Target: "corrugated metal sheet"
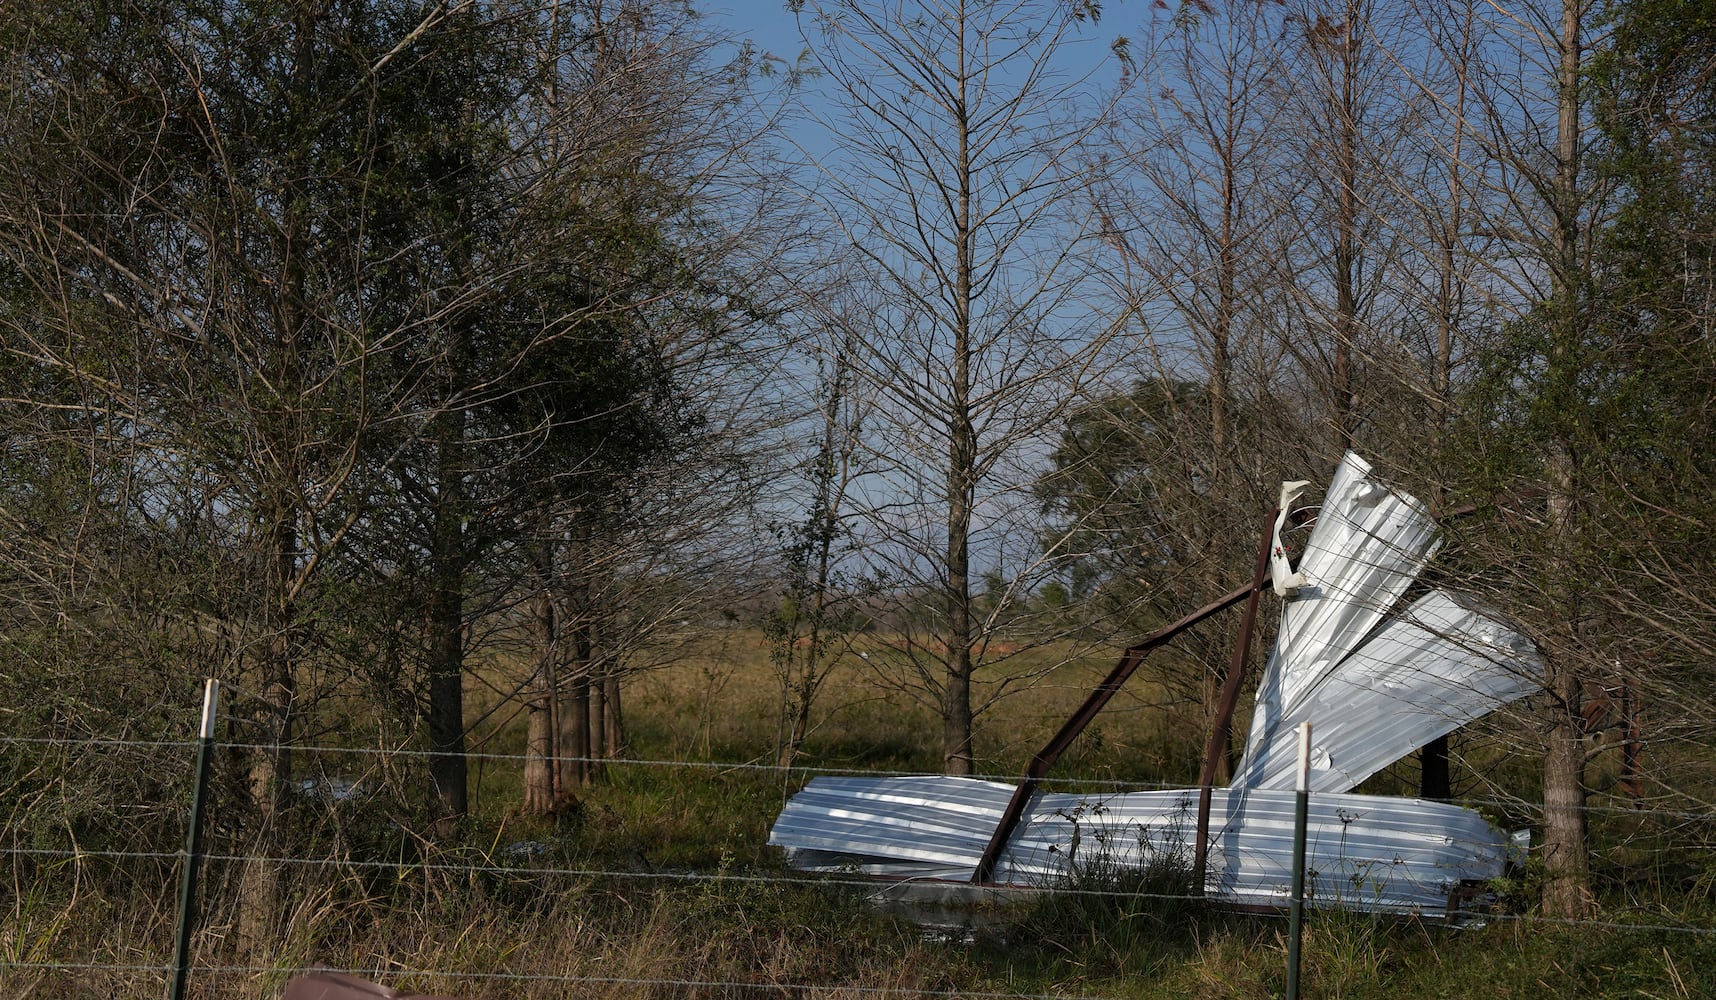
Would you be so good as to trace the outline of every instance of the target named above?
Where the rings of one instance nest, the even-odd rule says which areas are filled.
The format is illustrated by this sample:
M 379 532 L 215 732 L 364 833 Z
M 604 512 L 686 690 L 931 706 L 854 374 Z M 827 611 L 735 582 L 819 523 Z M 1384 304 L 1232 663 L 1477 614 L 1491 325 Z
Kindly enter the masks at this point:
M 1294 781 L 1298 724 L 1313 722 L 1312 791 L 1349 791 L 1369 776 L 1434 739 L 1537 689 L 1544 668 L 1532 644 L 1508 625 L 1444 591 L 1430 592 L 1401 613 L 1389 614 L 1439 546 L 1436 524 L 1418 501 L 1373 478 L 1369 464 L 1349 452 L 1337 470 L 1297 571 L 1306 582 L 1282 606 L 1280 634 L 1261 679 L 1244 757 L 1232 783 L 1237 787 L 1290 789 Z
M 927 777 L 819 777 L 791 799 L 774 826 L 769 842 L 787 849 L 790 864 L 799 870 L 968 881 L 1014 787 L 970 778 Z M 1308 859 L 1312 904 L 1441 916 L 1460 881 L 1501 875 L 1506 845 L 1500 833 L 1471 811 L 1441 803 L 1351 795 L 1313 795 L 1309 814 Z M 1095 795 L 1039 793 L 996 867 L 995 882 L 1033 886 L 1053 885 L 1085 871 L 1143 867 L 1167 857 L 1189 869 L 1196 791 L 1168 790 Z M 1249 904 L 1283 904 L 1290 888 L 1294 793 L 1269 790 L 1216 791 L 1212 804 L 1213 826 L 1206 890 L 1214 898 Z
M 1442 916 L 1458 883 L 1501 875 L 1506 856 L 1504 837 L 1475 812 L 1443 803 L 1346 794 L 1365 778 L 1434 738 L 1537 689 L 1544 667 L 1529 641 L 1502 621 L 1445 592 L 1431 591 L 1402 612 L 1390 613 L 1439 546 L 1435 523 L 1418 501 L 1372 478 L 1369 464 L 1349 453 L 1337 471 L 1297 571 L 1295 595 L 1284 603 L 1279 639 L 1266 665 L 1244 759 L 1231 789 L 1214 791 L 1205 891 L 1235 902 L 1274 903 L 1286 900 L 1291 876 L 1297 725 L 1310 720 L 1315 744 L 1308 840 L 1313 904 Z M 898 877 L 970 880 L 1014 790 L 1012 785 L 944 777 L 819 778 L 788 802 L 771 835 L 797 868 Z M 1003 884 L 1039 885 L 1067 878 L 1096 864 L 1135 868 L 1164 857 L 1187 862 L 1195 833 L 1196 789 L 1096 795 L 1037 794 L 1001 856 L 992 877 Z
M 1294 727 L 1282 725 L 1282 715 L 1291 709 L 1378 625 L 1440 546 L 1436 524 L 1416 499 L 1400 494 L 1370 476 L 1370 465 L 1349 452 L 1338 466 L 1297 569 L 1304 582 L 1283 605 L 1280 628 L 1261 681 L 1247 744 L 1248 750 L 1236 783 L 1244 783 L 1251 767 L 1250 748 L 1266 746 Z
M 1255 727 L 1234 785 L 1291 790 L 1295 780 L 1298 724 L 1304 720 L 1313 722 L 1313 763 L 1309 784 L 1313 791 L 1348 791 L 1381 769 L 1427 743 L 1541 688 L 1543 664 L 1533 645 L 1515 630 L 1445 591 L 1432 591 L 1413 603 L 1405 613 L 1389 619 L 1354 652 L 1283 707 L 1272 707 L 1269 726 Z

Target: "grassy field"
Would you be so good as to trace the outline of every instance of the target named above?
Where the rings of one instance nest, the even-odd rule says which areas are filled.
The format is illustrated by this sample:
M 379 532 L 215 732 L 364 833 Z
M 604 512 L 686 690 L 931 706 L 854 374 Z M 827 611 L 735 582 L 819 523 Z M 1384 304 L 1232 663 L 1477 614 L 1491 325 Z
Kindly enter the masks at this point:
M 772 770 L 778 693 L 759 634 L 732 627 L 673 651 L 671 667 L 634 678 L 627 689 L 628 761 L 612 763 L 573 812 L 548 820 L 519 815 L 519 762 L 485 757 L 475 768 L 475 811 L 464 845 L 430 848 L 398 833 L 402 824 L 335 802 L 304 837 L 309 864 L 288 867 L 287 916 L 278 948 L 262 956 L 241 954 L 230 936 L 233 866 L 210 864 L 192 995 L 214 1000 L 274 1000 L 293 969 L 321 966 L 362 972 L 402 987 L 466 998 L 845 997 L 996 994 L 1130 997 L 1260 998 L 1283 993 L 1286 920 L 1224 911 L 1181 898 L 1183 875 L 1172 871 L 1075 887 L 986 911 L 973 939 L 949 940 L 871 906 L 861 885 L 805 883 L 764 842 L 783 801 L 815 769 L 933 771 L 939 763 L 939 723 L 927 709 L 883 688 L 855 659 L 825 689 L 800 772 Z M 1577 927 L 1534 919 L 1530 867 L 1509 884 L 1505 912 L 1459 930 L 1413 920 L 1316 912 L 1307 921 L 1302 982 L 1305 997 L 1716 997 L 1716 935 L 1677 928 L 1716 926 L 1716 863 L 1688 848 L 1683 818 L 1601 812 L 1595 821 L 1603 916 Z M 120 863 L 80 859 L 33 881 L 17 878 L 0 940 L 0 995 L 11 997 L 160 997 L 170 945 L 175 864 L 170 857 Z M 1175 711 L 1161 688 L 1141 675 L 1056 770 L 1068 780 L 1190 783 L 1201 741 L 1195 712 Z M 1014 662 L 1021 672 L 1068 658 L 1029 693 L 1002 701 L 980 722 L 979 768 L 993 775 L 1014 775 L 1111 664 L 1111 654 L 1045 650 Z M 500 731 L 477 734 L 485 753 L 518 754 L 524 741 L 516 718 Z

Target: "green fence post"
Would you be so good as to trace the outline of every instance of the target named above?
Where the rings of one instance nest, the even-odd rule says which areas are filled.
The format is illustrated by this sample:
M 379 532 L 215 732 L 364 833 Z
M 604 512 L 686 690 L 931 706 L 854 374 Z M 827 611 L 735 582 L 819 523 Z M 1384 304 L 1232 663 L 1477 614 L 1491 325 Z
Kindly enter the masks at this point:
M 1305 721 L 1299 726 L 1299 751 L 1296 788 L 1296 802 L 1289 940 L 1286 1000 L 1298 1000 L 1304 890 L 1309 791 L 1308 786 L 1311 737 L 1311 722 Z
M 170 1000 L 184 1000 L 189 966 L 190 938 L 194 922 L 194 901 L 197 876 L 201 858 L 202 808 L 209 772 L 219 688 L 219 682 L 211 678 L 206 681 L 195 781 L 193 786 L 189 827 L 181 880 L 175 955 L 175 972 L 169 994 Z

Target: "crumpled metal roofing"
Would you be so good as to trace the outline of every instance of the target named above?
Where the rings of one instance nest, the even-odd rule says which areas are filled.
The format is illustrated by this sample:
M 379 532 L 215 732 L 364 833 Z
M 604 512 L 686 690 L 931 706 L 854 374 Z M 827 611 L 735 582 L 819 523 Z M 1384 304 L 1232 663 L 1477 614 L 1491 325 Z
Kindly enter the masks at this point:
M 1234 785 L 1291 790 L 1295 782 L 1298 723 L 1313 722 L 1311 791 L 1345 791 L 1425 744 L 1541 688 L 1543 664 L 1533 645 L 1516 631 L 1451 594 L 1439 590 L 1426 593 L 1401 614 L 1390 618 L 1360 647 L 1284 705 L 1268 700 L 1274 693 L 1267 678 L 1259 697 L 1259 710 Z
M 1390 613 L 1439 546 L 1435 522 L 1415 498 L 1393 491 L 1372 477 L 1370 465 L 1349 452 L 1336 471 L 1297 570 L 1306 583 L 1283 605 L 1279 635 L 1260 683 L 1245 752 L 1233 785 L 1290 790 L 1295 782 L 1298 723 L 1313 722 L 1311 791 L 1345 791 L 1424 744 L 1538 689 L 1545 668 L 1533 645 L 1510 626 L 1446 591 L 1430 591 L 1402 612 Z
M 1349 452 L 1336 470 L 1296 570 L 1305 581 L 1283 605 L 1280 628 L 1259 692 L 1258 716 L 1265 716 L 1268 702 L 1291 705 L 1338 664 L 1393 607 L 1440 546 L 1437 524 L 1415 499 L 1393 491 L 1370 476 L 1370 465 Z
M 789 863 L 799 870 L 968 881 L 1013 790 L 1012 785 L 969 778 L 923 777 L 818 777 L 790 800 L 774 826 L 769 842 L 787 848 Z M 1482 817 L 1461 807 L 1417 800 L 1330 793 L 1310 797 L 1307 863 L 1310 903 L 1441 916 L 1460 881 L 1500 875 L 1505 859 L 1505 841 Z M 1045 887 L 1084 873 L 1146 867 L 1167 858 L 1187 871 L 1197 804 L 1196 789 L 1095 794 L 1045 793 L 1037 795 L 996 866 L 994 882 Z M 1229 902 L 1267 905 L 1284 904 L 1291 888 L 1294 792 L 1215 789 L 1206 893 Z
M 1349 453 L 1340 464 L 1296 572 L 1297 591 L 1284 605 L 1279 638 L 1265 668 L 1245 755 L 1232 787 L 1213 790 L 1205 892 L 1217 898 L 1246 903 L 1284 903 L 1290 885 L 1297 724 L 1312 721 L 1314 744 L 1307 859 L 1313 905 L 1443 915 L 1459 882 L 1500 876 L 1507 846 L 1501 833 L 1471 809 L 1421 800 L 1345 794 L 1367 777 L 1425 743 L 1538 688 L 1544 668 L 1530 642 L 1496 617 L 1451 594 L 1432 590 L 1398 613 L 1395 607 L 1439 545 L 1435 524 L 1420 503 L 1373 478 L 1369 464 Z M 817 778 L 787 803 L 770 836 L 796 868 L 895 877 L 969 880 L 1015 788 L 1001 783 L 934 776 L 899 778 Z M 1089 870 L 1089 865 L 1143 866 L 1160 857 L 1188 858 L 1199 792 L 1192 789 L 1092 795 L 1038 793 L 1000 857 L 992 878 L 999 883 L 1042 885 Z

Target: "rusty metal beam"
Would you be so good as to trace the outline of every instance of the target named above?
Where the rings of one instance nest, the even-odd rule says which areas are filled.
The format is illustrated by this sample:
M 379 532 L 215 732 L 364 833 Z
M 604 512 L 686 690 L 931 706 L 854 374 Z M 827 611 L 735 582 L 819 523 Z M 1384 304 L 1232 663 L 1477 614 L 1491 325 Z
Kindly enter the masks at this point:
M 972 876 L 973 884 L 988 883 L 1000 855 L 1016 828 L 1040 780 L 1125 683 L 1150 652 L 1208 618 L 1244 600 L 1255 592 L 1255 586 L 1248 585 L 1232 592 L 1148 636 L 1128 648 L 1117 664 L 1050 741 L 1032 758 L 1023 780 L 1013 794 Z
M 1240 636 L 1226 679 L 1216 722 L 1208 738 L 1200 784 L 1198 827 L 1194 855 L 1194 882 L 1201 892 L 1207 859 L 1207 834 L 1215 758 L 1231 735 L 1231 720 L 1243 682 L 1244 667 L 1255 626 L 1257 603 L 1268 574 L 1273 522 L 1280 508 L 1271 510 L 1265 526 L 1252 581 L 1132 645 L 1123 654 L 1118 664 L 1043 749 L 1032 758 L 1023 780 L 1013 794 L 970 880 L 978 885 L 989 881 L 1002 851 L 1010 839 L 1041 779 L 1150 653 L 1185 630 L 1242 601 L 1248 601 Z M 1467 504 L 1445 511 L 1438 520 L 1442 523 L 1476 513 L 1479 505 Z M 1530 498 L 1542 490 L 1528 490 L 1502 497 L 1497 503 Z M 1314 516 L 1300 523 L 1314 523 Z
M 1193 863 L 1193 886 L 1201 895 L 1205 881 L 1209 820 L 1214 779 L 1220 757 L 1226 754 L 1231 732 L 1231 723 L 1241 689 L 1252 642 L 1260 596 L 1269 575 L 1274 522 L 1281 508 L 1275 507 L 1266 517 L 1238 638 L 1225 679 L 1216 718 L 1207 739 L 1199 784 L 1199 800 Z

